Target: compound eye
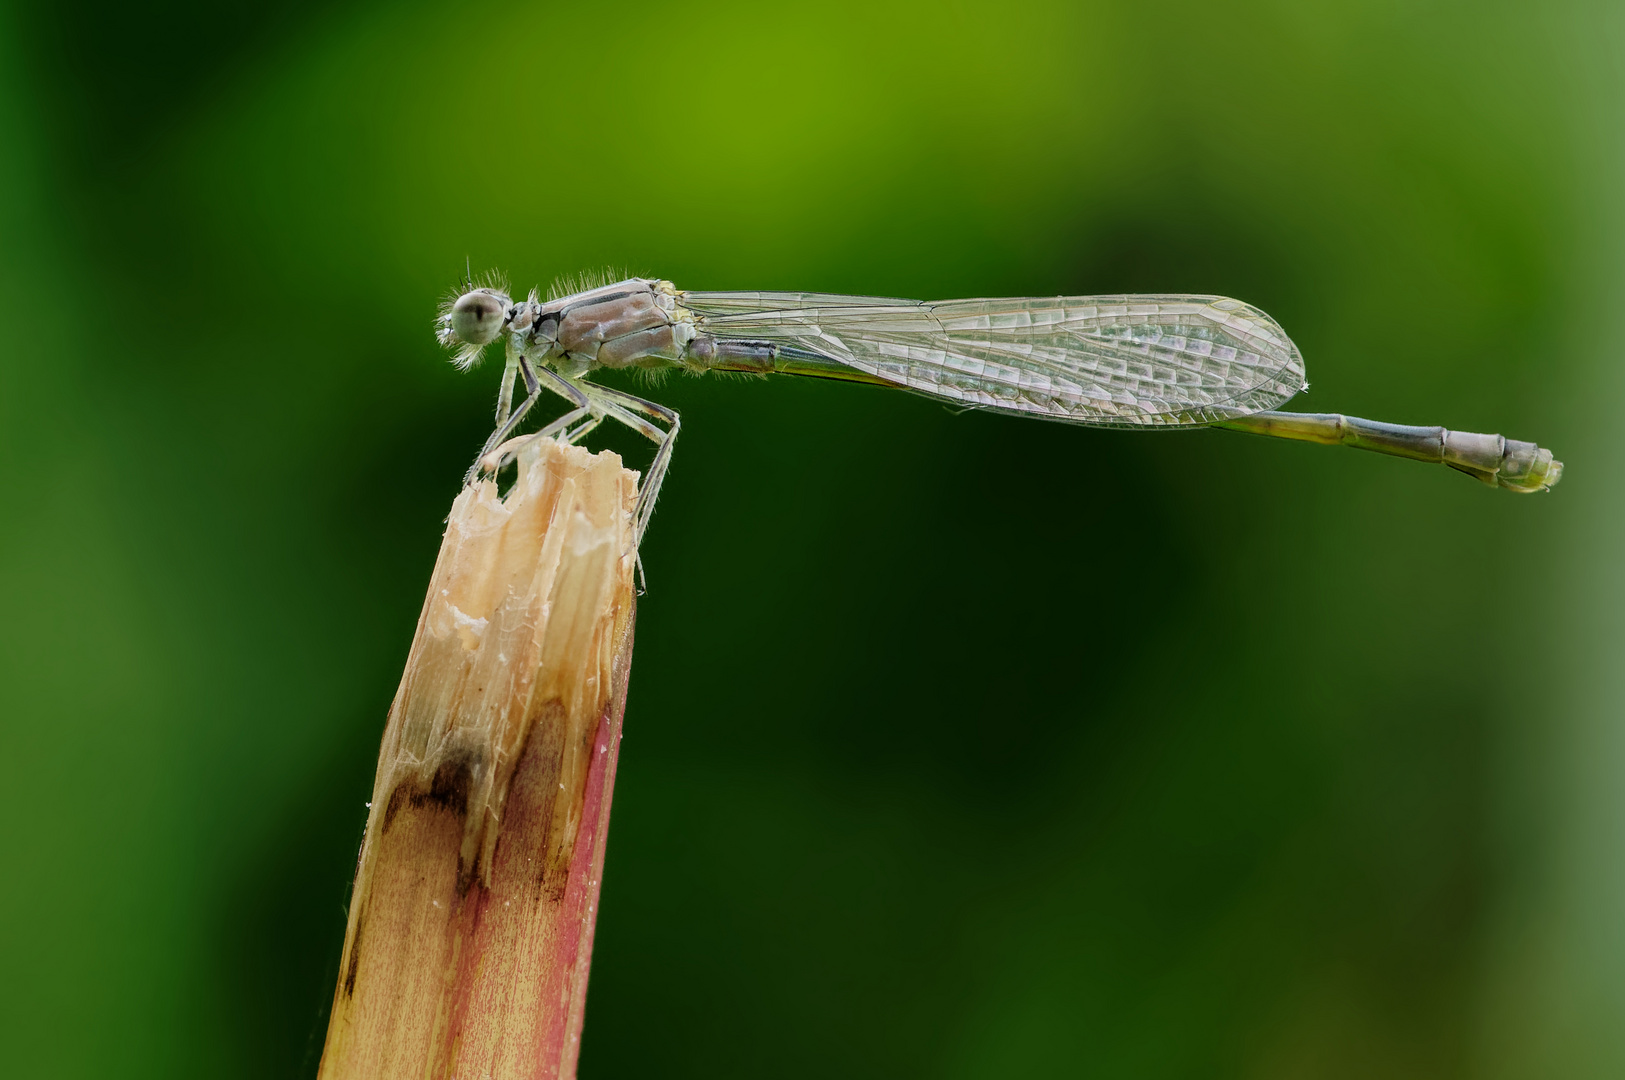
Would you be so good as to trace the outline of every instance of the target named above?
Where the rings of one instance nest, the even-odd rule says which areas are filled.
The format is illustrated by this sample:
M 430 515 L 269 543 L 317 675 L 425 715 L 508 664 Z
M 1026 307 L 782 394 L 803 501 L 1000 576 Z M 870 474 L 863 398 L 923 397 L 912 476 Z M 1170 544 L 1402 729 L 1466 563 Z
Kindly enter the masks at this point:
M 451 312 L 450 321 L 451 331 L 460 342 L 476 345 L 485 345 L 495 340 L 503 327 L 506 305 L 496 296 L 481 289 L 463 295 L 456 302 Z

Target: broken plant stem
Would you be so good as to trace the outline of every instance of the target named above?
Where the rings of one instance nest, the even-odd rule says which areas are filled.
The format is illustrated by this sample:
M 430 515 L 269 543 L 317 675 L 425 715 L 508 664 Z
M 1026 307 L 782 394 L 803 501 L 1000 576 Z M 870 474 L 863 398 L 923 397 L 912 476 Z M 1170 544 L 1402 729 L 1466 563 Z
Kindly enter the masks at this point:
M 389 714 L 351 902 L 338 982 L 319 1074 L 322 1080 L 374 1078 L 569 1078 L 574 1076 L 632 645 L 637 477 L 613 455 L 534 438 L 518 454 L 516 479 L 505 497 L 489 479 L 464 488 L 455 501 L 401 684 Z

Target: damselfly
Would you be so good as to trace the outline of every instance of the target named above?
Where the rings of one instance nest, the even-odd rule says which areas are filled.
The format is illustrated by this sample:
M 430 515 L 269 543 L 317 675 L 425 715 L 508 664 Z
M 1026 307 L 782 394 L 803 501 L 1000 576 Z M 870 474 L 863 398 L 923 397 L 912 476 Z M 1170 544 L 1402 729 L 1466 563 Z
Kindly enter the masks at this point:
M 504 338 L 507 358 L 493 433 L 466 478 L 501 468 L 527 439 L 552 437 L 574 442 L 608 417 L 644 434 L 658 446 L 643 486 L 634 527 L 642 539 L 681 425 L 676 411 L 589 380 L 596 369 L 671 369 L 804 375 L 900 388 L 958 406 L 1094 426 L 1148 428 L 1207 426 L 1362 449 L 1450 466 L 1491 485 L 1525 493 L 1548 489 L 1559 481 L 1563 467 L 1547 449 L 1495 435 L 1389 424 L 1335 414 L 1273 411 L 1307 386 L 1301 354 L 1275 321 L 1252 305 L 1212 295 L 1135 295 L 922 301 L 812 293 L 690 292 L 656 279 L 633 278 L 542 300 L 536 292 L 516 303 L 501 285 L 469 286 L 441 309 L 438 337 L 464 369 L 476 363 L 487 345 Z M 510 439 L 545 387 L 572 403 L 566 414 L 522 439 Z M 522 380 L 526 397 L 513 408 L 515 378 Z

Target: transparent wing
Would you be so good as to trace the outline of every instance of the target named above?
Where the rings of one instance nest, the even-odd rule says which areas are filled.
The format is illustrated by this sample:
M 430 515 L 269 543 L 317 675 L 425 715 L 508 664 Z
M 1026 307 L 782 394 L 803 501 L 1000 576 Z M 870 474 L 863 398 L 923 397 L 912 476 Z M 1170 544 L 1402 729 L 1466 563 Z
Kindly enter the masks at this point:
M 1250 305 L 1222 297 L 1187 295 L 977 299 L 931 302 L 809 293 L 685 292 L 678 301 L 695 315 L 698 328 L 723 340 L 774 343 L 790 359 L 800 355 L 859 372 L 875 380 L 964 406 L 1104 426 L 1187 425 L 1211 423 L 1278 407 L 1304 387 L 1304 367 L 1298 350 L 1273 319 Z

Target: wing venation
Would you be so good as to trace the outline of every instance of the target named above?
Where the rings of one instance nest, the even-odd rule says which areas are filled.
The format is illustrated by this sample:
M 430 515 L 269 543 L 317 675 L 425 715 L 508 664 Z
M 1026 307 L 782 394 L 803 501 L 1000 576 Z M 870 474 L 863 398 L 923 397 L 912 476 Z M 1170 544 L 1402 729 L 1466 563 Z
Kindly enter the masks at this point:
M 780 342 L 798 347 L 891 384 L 963 406 L 1105 426 L 1174 426 L 1211 423 L 1280 406 L 1304 387 L 1304 366 L 1299 352 L 1275 321 L 1249 304 L 1216 296 L 1112 296 L 960 300 L 932 302 L 808 293 L 689 293 L 680 294 L 680 302 L 695 314 L 699 328 L 722 339 Z

